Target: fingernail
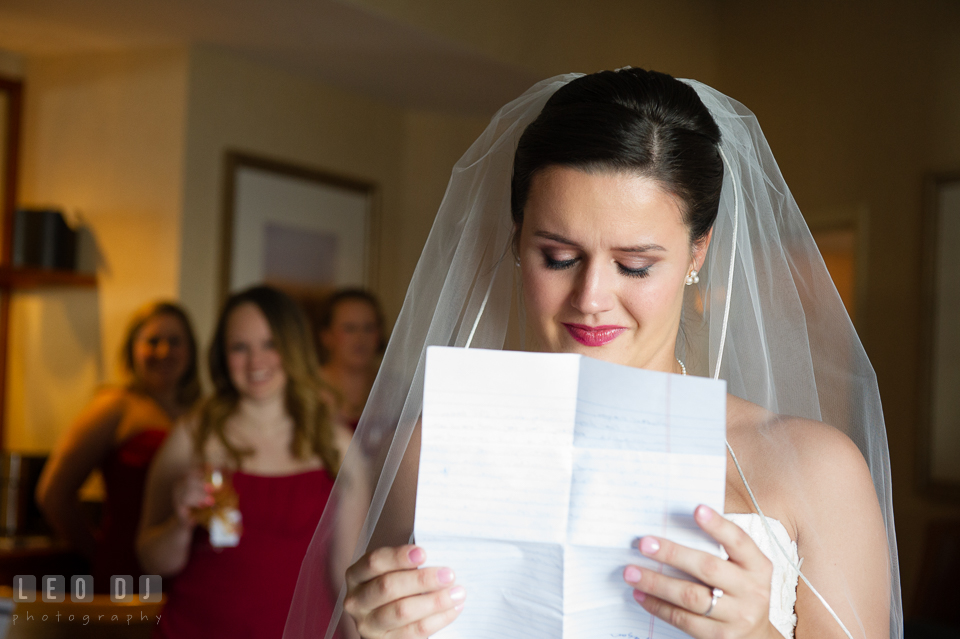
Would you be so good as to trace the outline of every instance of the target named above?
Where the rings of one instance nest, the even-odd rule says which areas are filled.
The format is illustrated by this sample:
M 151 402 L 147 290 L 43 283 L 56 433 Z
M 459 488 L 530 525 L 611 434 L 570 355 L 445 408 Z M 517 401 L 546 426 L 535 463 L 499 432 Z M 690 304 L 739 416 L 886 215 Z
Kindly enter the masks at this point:
M 464 604 L 462 603 L 454 607 L 454 610 L 459 612 L 460 610 L 461 612 L 464 607 Z
M 410 551 L 408 556 L 410 561 L 414 564 L 418 564 L 422 563 L 425 559 L 425 553 L 420 547 L 415 547 Z
M 645 537 L 640 541 L 639 548 L 642 553 L 646 555 L 653 555 L 659 551 L 660 545 L 656 539 L 651 537 Z
M 705 505 L 701 505 L 696 508 L 695 516 L 700 522 L 705 523 L 709 522 L 713 516 L 713 511 Z
M 638 590 L 633 590 L 633 597 L 637 602 L 642 604 L 646 598 L 646 594 Z
M 450 599 L 456 601 L 461 600 L 465 598 L 465 590 L 463 586 L 456 586 L 451 588 L 449 592 Z
M 454 572 L 448 568 L 442 568 L 438 570 L 437 575 L 438 580 L 441 584 L 445 584 L 452 583 L 455 578 Z
M 627 566 L 624 571 L 623 575 L 625 580 L 629 583 L 635 583 L 640 581 L 641 577 L 641 573 L 639 569 L 634 566 Z

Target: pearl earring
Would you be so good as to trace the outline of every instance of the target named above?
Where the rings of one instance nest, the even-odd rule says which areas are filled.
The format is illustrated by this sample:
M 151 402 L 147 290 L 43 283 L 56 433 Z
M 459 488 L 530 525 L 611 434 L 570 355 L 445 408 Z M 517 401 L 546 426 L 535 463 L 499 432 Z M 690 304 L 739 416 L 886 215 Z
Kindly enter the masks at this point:
M 699 283 L 699 277 L 697 269 L 692 269 L 688 274 L 685 279 L 685 284 L 688 286 Z

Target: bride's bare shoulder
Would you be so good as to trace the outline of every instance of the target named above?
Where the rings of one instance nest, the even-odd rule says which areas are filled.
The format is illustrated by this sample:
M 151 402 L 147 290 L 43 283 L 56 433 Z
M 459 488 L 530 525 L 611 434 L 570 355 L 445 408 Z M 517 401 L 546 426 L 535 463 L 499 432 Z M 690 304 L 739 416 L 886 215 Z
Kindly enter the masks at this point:
M 836 427 L 815 420 L 776 414 L 762 407 L 738 397 L 728 395 L 728 436 L 734 449 L 740 448 L 751 451 L 753 456 L 760 456 L 781 469 L 788 459 L 797 463 L 788 464 L 802 475 L 802 479 L 818 483 L 842 481 L 848 486 L 851 481 L 872 483 L 867 465 L 859 448 L 846 434 Z

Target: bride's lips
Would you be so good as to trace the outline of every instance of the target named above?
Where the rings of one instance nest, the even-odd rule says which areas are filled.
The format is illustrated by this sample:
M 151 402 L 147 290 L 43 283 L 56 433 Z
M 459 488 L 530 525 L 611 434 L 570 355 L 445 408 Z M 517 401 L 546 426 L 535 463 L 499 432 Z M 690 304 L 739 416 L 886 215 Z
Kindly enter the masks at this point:
M 572 337 L 578 342 L 586 346 L 597 347 L 604 345 L 612 341 L 627 329 L 620 326 L 600 326 L 592 327 L 584 325 L 568 323 L 562 323 Z

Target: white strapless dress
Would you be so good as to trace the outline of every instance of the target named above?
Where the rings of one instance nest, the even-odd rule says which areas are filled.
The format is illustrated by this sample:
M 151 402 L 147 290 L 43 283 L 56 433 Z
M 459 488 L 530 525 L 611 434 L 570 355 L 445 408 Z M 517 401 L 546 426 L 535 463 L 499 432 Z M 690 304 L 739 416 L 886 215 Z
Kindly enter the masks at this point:
M 759 515 L 751 514 L 724 514 L 725 518 L 739 526 L 752 538 L 759 548 L 772 561 L 773 569 L 769 618 L 771 622 L 785 638 L 794 639 L 797 620 L 795 608 L 797 594 L 798 576 L 787 564 L 782 555 L 767 534 Z M 785 528 L 779 520 L 766 517 L 773 533 L 794 564 L 799 562 L 797 544 L 789 536 Z

